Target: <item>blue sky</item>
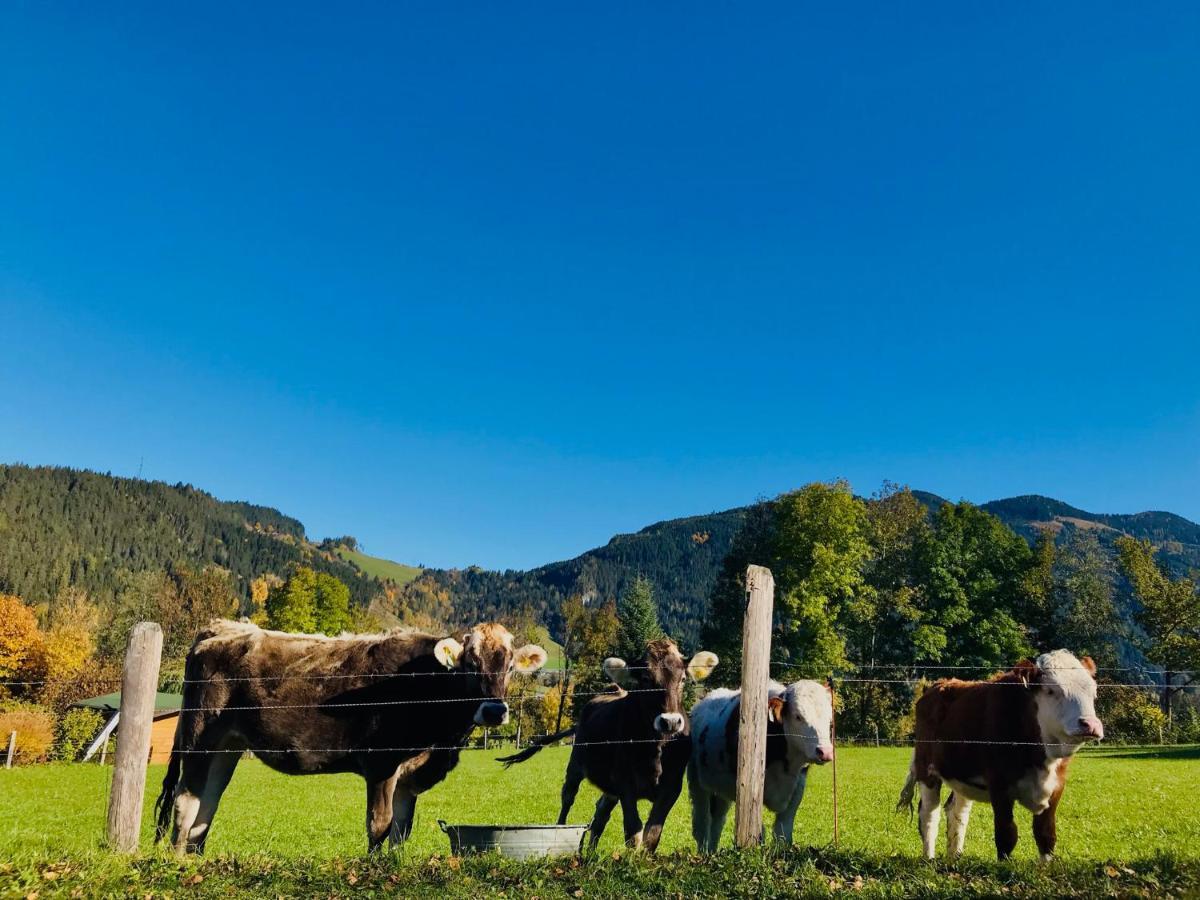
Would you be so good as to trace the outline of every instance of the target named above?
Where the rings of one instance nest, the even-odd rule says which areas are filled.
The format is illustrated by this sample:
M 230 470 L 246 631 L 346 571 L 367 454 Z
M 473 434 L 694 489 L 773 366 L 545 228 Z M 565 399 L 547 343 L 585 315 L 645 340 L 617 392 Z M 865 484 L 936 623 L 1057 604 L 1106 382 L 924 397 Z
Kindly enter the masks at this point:
M 656 520 L 733 506 L 817 479 L 845 476 L 865 494 L 886 478 L 972 501 L 1037 491 L 1101 512 L 1165 508 L 1200 520 L 1200 57 L 1194 52 L 1200 9 L 1186 4 L 804 8 L 800 5 L 578 4 L 128 5 L 27 4 L 8 7 L 0 33 L 0 460 L 64 464 L 195 484 L 223 498 L 269 503 L 303 520 L 311 535 L 355 533 L 370 552 L 416 563 L 523 567 L 568 556 Z

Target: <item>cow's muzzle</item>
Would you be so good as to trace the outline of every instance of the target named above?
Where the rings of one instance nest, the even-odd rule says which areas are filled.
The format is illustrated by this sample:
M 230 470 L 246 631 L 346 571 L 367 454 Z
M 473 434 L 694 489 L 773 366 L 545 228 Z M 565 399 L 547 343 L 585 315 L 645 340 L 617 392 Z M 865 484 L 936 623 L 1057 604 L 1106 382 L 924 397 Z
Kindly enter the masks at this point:
M 508 704 L 502 701 L 488 700 L 482 702 L 475 713 L 474 720 L 475 724 L 485 727 L 498 727 L 503 725 L 508 721 L 509 713 Z
M 1102 740 L 1104 735 L 1104 730 L 1102 722 L 1096 717 L 1081 717 L 1079 720 L 1079 729 L 1071 736 L 1081 740 Z
M 676 735 L 683 732 L 686 720 L 682 714 L 678 713 L 663 713 L 655 717 L 654 724 L 655 730 L 661 734 L 668 735 Z
M 819 765 L 823 765 L 832 761 L 834 757 L 834 748 L 830 745 L 819 745 L 815 751 L 815 757 L 813 761 Z

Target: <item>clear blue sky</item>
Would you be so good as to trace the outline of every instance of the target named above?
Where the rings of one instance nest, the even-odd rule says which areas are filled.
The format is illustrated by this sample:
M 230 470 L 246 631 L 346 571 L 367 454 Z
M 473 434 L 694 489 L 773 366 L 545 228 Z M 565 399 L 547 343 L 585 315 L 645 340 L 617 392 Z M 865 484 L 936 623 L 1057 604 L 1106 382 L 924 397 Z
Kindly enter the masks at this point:
M 812 5 L 578 4 L 14 4 L 0 25 L 0 459 L 95 468 L 193 483 L 223 498 L 264 502 L 301 518 L 314 536 L 352 532 L 374 553 L 416 563 L 523 567 L 567 556 L 659 519 L 729 507 L 814 480 L 843 476 L 868 493 L 885 478 L 972 501 L 1038 491 L 1099 512 L 1165 508 L 1200 520 L 1200 13 L 1194 4 L 895 5 L 818 9 Z

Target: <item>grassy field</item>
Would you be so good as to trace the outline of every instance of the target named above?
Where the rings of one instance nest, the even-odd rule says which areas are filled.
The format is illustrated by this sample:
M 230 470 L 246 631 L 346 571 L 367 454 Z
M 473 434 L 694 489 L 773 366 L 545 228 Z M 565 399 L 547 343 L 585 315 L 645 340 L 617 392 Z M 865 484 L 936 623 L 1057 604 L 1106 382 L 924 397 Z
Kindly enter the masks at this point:
M 582 887 L 587 895 L 628 895 L 642 881 L 657 891 L 741 893 L 754 879 L 781 879 L 791 892 L 824 891 L 838 882 L 885 894 L 894 889 L 933 894 L 1007 886 L 1020 892 L 1046 893 L 1153 890 L 1154 894 L 1200 892 L 1200 748 L 1154 751 L 1109 749 L 1084 752 L 1075 763 L 1059 816 L 1059 862 L 1050 867 L 1036 865 L 1027 812 L 1018 818 L 1022 836 L 1013 865 L 994 864 L 989 808 L 978 804 L 968 836 L 967 859 L 957 865 L 932 867 L 920 861 L 915 824 L 892 811 L 907 767 L 908 750 L 843 747 L 839 752 L 840 851 L 832 852 L 831 769 L 814 770 L 797 820 L 796 841 L 804 850 L 779 856 L 725 852 L 704 865 L 693 859 L 686 792 L 668 820 L 659 861 L 632 860 L 622 848 L 617 815 L 601 844 L 603 862 L 586 878 L 566 862 L 530 866 L 447 859 L 448 843 L 435 822 L 552 822 L 557 814 L 559 786 L 567 749 L 548 749 L 529 763 L 505 773 L 488 753 L 469 753 L 449 780 L 421 798 L 413 838 L 402 852 L 370 862 L 364 860 L 364 789 L 355 776 L 284 777 L 249 759 L 241 764 L 215 821 L 206 862 L 181 864 L 160 853 L 131 866 L 100 851 L 109 770 L 90 765 L 39 766 L 0 772 L 0 858 L 0 887 L 18 895 L 39 879 L 40 890 L 67 890 L 72 874 L 117 893 L 152 882 L 160 891 L 198 874 L 216 886 L 251 887 L 254 878 L 266 878 L 271 893 L 356 891 L 358 880 L 456 892 L 448 869 L 521 887 L 520 896 L 571 894 Z M 587 822 L 596 793 L 585 785 L 570 820 Z M 149 812 L 163 768 L 151 767 L 144 835 L 149 846 Z
M 401 585 L 411 582 L 421 574 L 422 568 L 402 564 L 389 560 L 371 556 L 355 550 L 351 550 L 343 546 L 338 546 L 335 551 L 343 559 L 353 563 L 369 575 L 385 580 L 389 580 Z

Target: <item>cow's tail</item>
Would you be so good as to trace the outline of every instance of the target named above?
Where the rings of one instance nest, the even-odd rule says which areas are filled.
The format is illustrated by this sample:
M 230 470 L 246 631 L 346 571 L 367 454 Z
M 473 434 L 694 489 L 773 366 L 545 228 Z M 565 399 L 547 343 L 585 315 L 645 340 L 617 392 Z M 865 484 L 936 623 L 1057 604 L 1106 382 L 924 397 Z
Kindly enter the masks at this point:
M 497 761 L 502 762 L 506 769 L 515 764 L 523 762 L 533 757 L 545 747 L 574 733 L 575 728 L 571 727 L 551 735 L 547 735 L 534 739 L 530 746 L 519 752 L 509 756 L 497 758 Z
M 912 807 L 917 780 L 915 760 L 910 767 L 907 779 L 900 794 L 896 809 L 898 813 L 908 812 L 910 820 L 912 816 Z
M 161 790 L 154 807 L 156 822 L 155 843 L 160 842 L 166 835 L 170 828 L 174 803 L 174 794 L 179 778 L 182 756 L 177 747 L 173 747 L 166 773 L 163 781 Z

